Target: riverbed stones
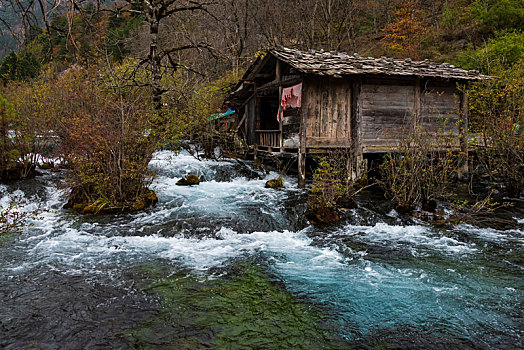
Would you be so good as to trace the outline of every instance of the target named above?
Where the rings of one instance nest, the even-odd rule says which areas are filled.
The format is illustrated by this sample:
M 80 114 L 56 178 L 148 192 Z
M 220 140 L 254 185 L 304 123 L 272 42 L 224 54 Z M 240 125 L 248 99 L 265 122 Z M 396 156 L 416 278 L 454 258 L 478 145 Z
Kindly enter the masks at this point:
M 180 179 L 176 184 L 176 185 L 181 186 L 187 186 L 198 185 L 200 182 L 200 178 L 196 175 L 192 174 L 188 174 L 185 178 Z

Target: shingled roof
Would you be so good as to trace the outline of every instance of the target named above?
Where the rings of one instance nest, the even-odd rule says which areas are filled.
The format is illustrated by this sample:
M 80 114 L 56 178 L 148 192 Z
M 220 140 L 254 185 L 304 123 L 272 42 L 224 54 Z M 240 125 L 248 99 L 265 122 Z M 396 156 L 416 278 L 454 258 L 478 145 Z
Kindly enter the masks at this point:
M 466 70 L 459 68 L 447 63 L 432 63 L 427 60 L 421 61 L 414 61 L 409 58 L 402 60 L 384 57 L 378 58 L 369 57 L 365 58 L 357 54 L 350 55 L 333 51 L 329 52 L 310 50 L 306 52 L 288 48 L 281 47 L 268 51 L 275 57 L 287 63 L 296 69 L 306 74 L 310 74 L 334 77 L 340 77 L 352 75 L 369 74 L 397 76 L 434 77 L 449 79 L 472 80 L 489 79 L 493 77 L 479 74 L 477 70 Z

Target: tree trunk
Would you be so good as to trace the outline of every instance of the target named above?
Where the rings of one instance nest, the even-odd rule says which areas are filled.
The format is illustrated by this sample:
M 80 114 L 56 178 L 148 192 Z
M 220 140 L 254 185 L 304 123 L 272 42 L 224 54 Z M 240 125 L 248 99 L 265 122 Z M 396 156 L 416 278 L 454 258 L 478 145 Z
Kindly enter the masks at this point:
M 150 22 L 150 49 L 149 58 L 151 65 L 151 80 L 153 91 L 152 90 L 153 96 L 152 98 L 155 111 L 159 111 L 162 107 L 162 97 L 163 91 L 161 85 L 161 58 L 158 53 L 158 39 L 159 25 L 158 10 L 153 8 L 152 13 L 152 19 Z

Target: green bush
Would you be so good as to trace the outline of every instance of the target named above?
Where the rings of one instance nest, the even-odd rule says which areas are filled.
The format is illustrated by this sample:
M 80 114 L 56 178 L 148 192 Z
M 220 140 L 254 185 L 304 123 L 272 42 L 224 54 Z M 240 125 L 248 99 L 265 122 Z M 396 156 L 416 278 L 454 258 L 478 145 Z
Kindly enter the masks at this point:
M 460 55 L 457 60 L 457 65 L 466 69 L 477 69 L 484 73 L 495 74 L 512 66 L 520 60 L 524 54 L 524 32 L 514 31 L 502 31 L 496 33 L 494 38 L 490 39 L 486 46 L 475 50 L 471 47 Z

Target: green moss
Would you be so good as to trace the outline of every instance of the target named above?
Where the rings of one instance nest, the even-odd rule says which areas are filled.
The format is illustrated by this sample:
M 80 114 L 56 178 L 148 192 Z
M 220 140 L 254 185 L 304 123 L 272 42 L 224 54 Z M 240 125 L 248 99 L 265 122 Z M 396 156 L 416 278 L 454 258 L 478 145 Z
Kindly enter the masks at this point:
M 15 234 L 13 233 L 6 233 L 4 234 L 0 233 L 0 245 L 4 244 L 4 243 L 9 241 Z
M 284 184 L 282 176 L 279 177 L 275 179 L 272 179 L 266 182 L 265 187 L 265 188 L 269 188 L 276 189 L 281 188 L 285 185 Z
M 161 344 L 164 348 L 189 349 L 208 347 L 223 349 L 284 349 L 339 348 L 330 332 L 319 326 L 322 316 L 308 305 L 299 302 L 282 286 L 273 282 L 258 266 L 248 265 L 233 276 L 199 281 L 194 276 L 181 274 L 168 276 L 152 272 L 147 273 L 154 275 L 154 281 L 147 289 L 155 291 L 161 297 L 163 309 L 159 315 L 136 328 L 127 330 L 126 334 L 131 343 L 137 348 L 147 349 L 154 344 Z
M 189 174 L 186 178 L 183 178 L 179 180 L 176 184 L 176 185 L 181 186 L 187 186 L 198 185 L 200 182 L 200 180 L 198 176 L 193 174 Z

